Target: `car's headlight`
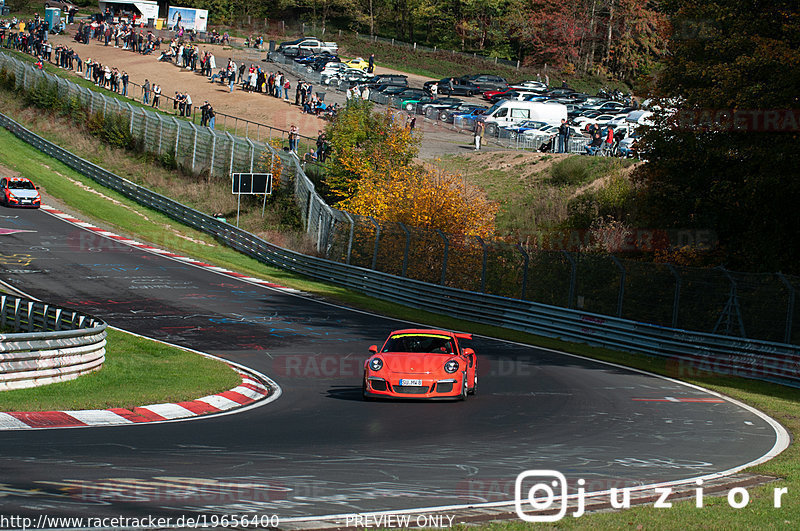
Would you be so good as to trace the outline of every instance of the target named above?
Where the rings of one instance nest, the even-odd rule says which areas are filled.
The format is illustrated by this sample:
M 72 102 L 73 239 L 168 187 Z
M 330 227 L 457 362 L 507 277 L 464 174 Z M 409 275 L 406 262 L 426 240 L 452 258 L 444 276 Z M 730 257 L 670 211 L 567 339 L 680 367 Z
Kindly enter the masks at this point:
M 381 358 L 372 358 L 369 363 L 370 369 L 374 371 L 379 371 L 383 366 L 383 362 Z
M 448 373 L 453 373 L 457 372 L 459 368 L 459 363 L 455 360 L 450 360 L 446 362 L 444 366 L 444 370 Z

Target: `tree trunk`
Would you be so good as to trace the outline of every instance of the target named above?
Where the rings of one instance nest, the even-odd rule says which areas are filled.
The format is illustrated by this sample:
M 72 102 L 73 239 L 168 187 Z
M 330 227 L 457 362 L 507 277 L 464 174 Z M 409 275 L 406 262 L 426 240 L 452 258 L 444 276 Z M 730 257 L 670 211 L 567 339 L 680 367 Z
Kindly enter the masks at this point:
M 373 4 L 373 0 L 369 0 L 369 9 L 370 31 L 370 36 L 374 36 L 374 17 Z
M 609 7 L 609 15 L 607 32 L 606 45 L 606 52 L 604 61 L 607 65 L 611 58 L 611 49 L 612 32 L 614 17 L 614 8 L 615 0 L 610 0 Z
M 596 0 L 593 0 L 590 18 L 589 33 L 589 38 L 591 42 L 590 50 L 586 57 L 585 61 L 584 72 L 588 72 L 590 66 L 593 66 L 594 58 L 596 51 L 596 38 L 595 34 L 596 28 L 596 22 L 595 18 L 596 8 Z

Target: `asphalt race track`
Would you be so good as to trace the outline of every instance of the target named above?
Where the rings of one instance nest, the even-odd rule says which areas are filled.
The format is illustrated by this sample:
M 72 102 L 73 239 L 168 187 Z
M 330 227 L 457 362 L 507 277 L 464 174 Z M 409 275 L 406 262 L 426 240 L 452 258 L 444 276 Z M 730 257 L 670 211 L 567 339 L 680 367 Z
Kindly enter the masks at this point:
M 243 413 L 186 422 L 84 429 L 0 431 L 0 513 L 24 515 L 119 516 L 265 513 L 286 519 L 344 513 L 513 501 L 515 476 L 527 469 L 553 469 L 587 482 L 587 491 L 692 478 L 722 472 L 761 458 L 775 446 L 779 435 L 763 416 L 709 393 L 665 379 L 546 350 L 483 338 L 471 342 L 479 357 L 479 390 L 465 402 L 362 402 L 359 382 L 369 345 L 381 342 L 389 332 L 407 324 L 240 281 L 106 239 L 40 211 L 0 210 L 0 228 L 31 231 L 0 235 L 0 278 L 32 296 L 99 316 L 113 326 L 220 356 L 267 374 L 283 388 L 279 400 Z

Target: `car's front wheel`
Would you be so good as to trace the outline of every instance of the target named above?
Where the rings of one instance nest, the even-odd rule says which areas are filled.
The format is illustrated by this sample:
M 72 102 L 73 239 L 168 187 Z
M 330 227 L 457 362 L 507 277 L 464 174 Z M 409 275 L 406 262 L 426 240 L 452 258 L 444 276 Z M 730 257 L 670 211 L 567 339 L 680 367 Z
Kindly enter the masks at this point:
M 478 383 L 478 378 L 477 369 L 474 375 L 473 384 L 473 385 L 471 389 L 467 392 L 471 395 L 475 395 L 477 391 Z
M 468 386 L 466 373 L 465 372 L 463 379 L 463 381 L 461 393 L 458 398 L 458 400 L 462 401 L 466 400 L 469 391 L 468 390 Z
M 498 129 L 497 125 L 493 124 L 488 124 L 486 127 L 486 133 L 490 136 L 497 136 L 498 130 Z

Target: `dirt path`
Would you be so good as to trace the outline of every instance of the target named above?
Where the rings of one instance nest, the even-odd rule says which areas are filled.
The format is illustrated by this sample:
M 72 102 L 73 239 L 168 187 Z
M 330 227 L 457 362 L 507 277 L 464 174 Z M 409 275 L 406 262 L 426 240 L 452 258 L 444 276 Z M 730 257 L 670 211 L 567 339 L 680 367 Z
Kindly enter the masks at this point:
M 178 91 L 189 93 L 196 108 L 208 100 L 217 112 L 250 120 L 286 131 L 295 123 L 303 136 L 315 137 L 327 122 L 315 116 L 303 114 L 300 108 L 284 101 L 261 93 L 250 93 L 236 88 L 233 93 L 219 83 L 210 83 L 206 77 L 171 63 L 157 61 L 158 55 L 142 55 L 93 40 L 87 45 L 75 42 L 72 37 L 77 25 L 68 28 L 68 34 L 50 36 L 54 46 L 59 44 L 73 48 L 84 61 L 91 60 L 110 65 L 128 73 L 132 83 L 143 84 L 146 79 L 161 86 L 163 95 L 172 96 Z M 463 154 L 471 152 L 472 135 L 451 131 L 418 115 L 416 130 L 424 137 L 420 147 L 420 158 L 425 159 L 435 158 L 445 154 Z M 269 72 L 279 69 L 279 65 L 263 62 L 267 52 L 255 50 L 237 50 L 223 45 L 199 44 L 201 54 L 207 50 L 214 54 L 218 68 L 231 57 L 238 63 L 257 64 Z M 328 90 L 326 96 L 326 102 L 344 104 L 344 94 Z M 429 79 L 419 75 L 408 75 L 411 86 L 420 86 Z M 142 96 L 140 87 L 131 87 L 130 96 L 139 101 Z M 291 83 L 290 98 L 293 103 L 297 79 L 290 76 Z M 399 73 L 393 70 L 377 66 L 376 73 Z M 161 109 L 172 104 L 162 98 Z M 217 123 L 222 125 L 224 117 L 218 116 Z M 492 146 L 486 146 L 486 150 L 493 150 Z

